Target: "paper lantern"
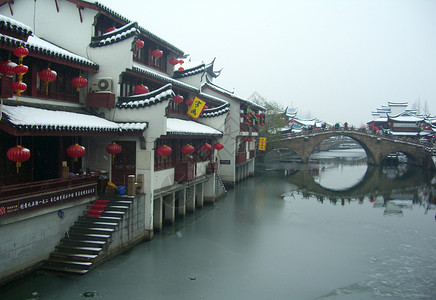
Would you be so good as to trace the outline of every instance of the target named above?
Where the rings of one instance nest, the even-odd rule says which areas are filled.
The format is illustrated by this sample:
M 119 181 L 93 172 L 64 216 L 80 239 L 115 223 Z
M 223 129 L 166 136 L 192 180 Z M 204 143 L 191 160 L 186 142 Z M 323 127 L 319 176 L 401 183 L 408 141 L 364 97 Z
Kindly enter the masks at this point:
M 174 66 L 175 65 L 179 63 L 179 60 L 176 58 L 174 57 L 170 59 L 169 62 L 170 64 Z
M 208 152 L 212 150 L 212 146 L 209 144 L 208 143 L 204 143 L 204 144 L 200 146 L 200 150 L 204 152 Z
M 14 74 L 15 74 L 15 68 L 17 65 L 17 64 L 9 60 L 7 61 L 0 62 L 0 73 L 6 76 L 10 76 Z
M 108 33 L 115 30 L 117 28 L 113 27 L 110 27 L 106 29 L 105 33 Z
M 156 149 L 156 153 L 164 158 L 165 158 L 171 154 L 172 153 L 172 149 L 169 146 L 163 145 L 161 146 Z
M 57 76 L 57 73 L 49 68 L 42 70 L 39 73 L 39 78 L 44 81 L 44 82 L 46 86 L 46 95 L 48 95 L 48 87 L 49 83 L 55 81 Z
M 187 98 L 189 99 L 185 100 L 185 104 L 188 106 L 191 106 L 193 102 L 193 99 L 191 98 Z
M 27 161 L 30 157 L 31 153 L 30 150 L 20 145 L 16 145 L 18 146 L 11 148 L 7 151 L 7 155 L 8 159 L 14 162 L 16 162 L 17 174 L 19 173 L 19 168 L 21 167 L 21 163 Z
M 76 88 L 76 91 L 79 92 L 81 87 L 82 88 L 83 88 L 87 86 L 87 80 L 81 76 L 77 77 L 76 77 L 71 80 L 71 85 Z
M 180 65 L 184 64 L 184 60 L 180 60 L 178 61 Z
M 15 82 L 12 84 L 12 88 L 14 92 L 15 92 L 17 96 L 16 100 L 18 100 L 18 98 L 21 94 L 27 90 L 27 85 L 24 83 L 20 81 L 19 82 Z
M 106 148 L 106 152 L 110 154 L 111 154 L 112 158 L 112 163 L 114 163 L 114 161 L 115 155 L 116 155 L 122 152 L 122 147 L 114 142 L 113 143 L 108 145 Z
M 28 67 L 25 65 L 21 64 L 14 66 L 14 73 L 18 75 L 18 80 L 21 81 L 22 81 L 23 75 L 27 73 L 28 71 Z
M 224 145 L 220 143 L 215 143 L 213 147 L 215 149 L 218 151 L 222 150 L 224 147 Z
M 184 71 L 184 68 L 183 67 L 179 67 L 178 70 L 179 71 Z
M 136 46 L 138 49 L 142 49 L 144 46 L 144 42 L 142 40 L 138 39 L 136 41 Z
M 181 151 L 183 153 L 188 157 L 189 155 L 193 153 L 195 149 L 192 145 L 188 144 L 184 144 L 186 145 L 182 146 Z
M 164 52 L 158 49 L 155 50 L 153 50 L 151 54 L 155 59 L 160 59 L 158 58 L 162 57 L 163 53 Z
M 137 94 L 145 94 L 149 92 L 148 87 L 143 85 L 144 84 L 142 84 L 134 86 L 134 93 Z
M 22 46 L 19 47 L 14 49 L 13 53 L 15 53 L 13 54 L 19 58 L 19 62 L 21 63 L 24 57 L 28 55 L 29 54 L 29 50 L 27 49 Z
M 69 156 L 72 157 L 74 162 L 78 162 L 78 158 L 83 157 L 85 154 L 85 147 L 82 146 L 76 143 L 76 144 L 69 146 L 66 151 Z
M 182 103 L 184 99 L 183 96 L 182 96 L 178 94 L 179 95 L 177 95 L 173 97 L 173 101 L 177 103 Z

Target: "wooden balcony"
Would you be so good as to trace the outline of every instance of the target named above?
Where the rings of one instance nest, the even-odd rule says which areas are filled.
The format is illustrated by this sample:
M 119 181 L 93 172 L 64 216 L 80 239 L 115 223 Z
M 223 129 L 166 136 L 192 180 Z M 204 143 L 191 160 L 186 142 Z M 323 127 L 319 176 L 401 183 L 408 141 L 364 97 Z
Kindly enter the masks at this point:
M 236 164 L 240 164 L 246 162 L 246 156 L 247 158 L 246 152 L 237 152 L 236 155 L 235 160 Z
M 26 213 L 69 202 L 73 202 L 81 198 L 95 196 L 97 192 L 97 186 L 98 176 L 85 175 L 72 178 L 65 178 L 48 180 L 14 185 L 0 186 L 0 219 L 12 216 L 20 215 Z
M 174 179 L 176 182 L 187 181 L 192 181 L 195 177 L 195 163 L 190 161 L 186 161 L 188 162 L 177 162 L 175 165 L 175 172 Z
M 89 107 L 97 107 L 114 108 L 115 106 L 115 94 L 106 92 L 101 92 L 99 93 L 88 93 L 87 96 L 87 101 L 86 106 Z

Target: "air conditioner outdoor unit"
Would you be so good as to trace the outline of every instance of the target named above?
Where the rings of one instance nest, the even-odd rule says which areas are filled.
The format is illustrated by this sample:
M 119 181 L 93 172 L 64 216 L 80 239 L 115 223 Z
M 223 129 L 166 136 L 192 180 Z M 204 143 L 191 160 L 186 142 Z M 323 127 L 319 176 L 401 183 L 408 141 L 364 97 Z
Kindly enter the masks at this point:
M 94 91 L 111 91 L 113 83 L 112 78 L 107 77 L 105 78 L 101 77 L 103 78 L 98 78 L 93 80 L 91 87 L 91 90 Z

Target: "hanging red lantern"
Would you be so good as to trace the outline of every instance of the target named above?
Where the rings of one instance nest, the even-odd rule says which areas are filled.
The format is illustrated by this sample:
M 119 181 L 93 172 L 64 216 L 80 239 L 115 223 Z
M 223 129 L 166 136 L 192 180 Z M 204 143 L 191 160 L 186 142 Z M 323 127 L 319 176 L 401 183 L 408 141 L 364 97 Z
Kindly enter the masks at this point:
M 28 55 L 29 54 L 29 50 L 27 49 L 22 46 L 19 47 L 14 49 L 13 53 L 15 53 L 13 54 L 19 58 L 19 62 L 21 63 L 24 57 Z
M 27 73 L 28 71 L 28 67 L 25 65 L 21 64 L 14 66 L 14 73 L 19 75 L 18 76 L 19 81 L 21 81 L 23 77 L 23 75 Z
M 184 64 L 184 60 L 180 60 L 177 62 L 181 65 Z
M 170 59 L 169 62 L 170 64 L 174 66 L 175 65 L 179 63 L 179 60 L 176 58 L 174 57 Z
M 244 141 L 247 142 L 251 142 L 252 141 L 252 137 L 244 137 Z
M 200 146 L 200 150 L 204 152 L 208 152 L 212 150 L 212 146 L 209 144 L 208 143 L 204 143 L 204 144 Z
M 261 114 L 260 116 L 260 113 L 255 113 L 255 116 L 258 118 L 260 118 Z
M 55 81 L 57 76 L 57 73 L 49 68 L 42 70 L 39 73 L 39 78 L 45 82 L 46 88 L 46 95 L 48 95 L 48 87 L 49 83 Z
M 185 104 L 188 106 L 191 106 L 193 102 L 193 99 L 191 98 L 187 98 L 189 99 L 185 100 Z
M 172 149 L 169 146 L 163 145 L 161 146 L 156 149 L 156 153 L 164 158 L 165 158 L 171 154 L 172 153 Z
M 19 168 L 21 167 L 21 163 L 27 161 L 30 157 L 31 154 L 29 149 L 25 148 L 20 145 L 16 145 L 18 146 L 11 148 L 7 151 L 7 155 L 8 159 L 14 162 L 16 162 L 17 174 L 19 173 Z
M 262 126 L 264 126 L 264 123 L 262 122 L 259 124 Z
M 188 157 L 189 155 L 193 153 L 195 149 L 192 145 L 188 144 L 184 144 L 186 145 L 182 146 L 181 151 L 183 153 Z
M 115 155 L 116 155 L 122 152 L 122 147 L 114 142 L 113 143 L 108 145 L 106 148 L 106 152 L 108 152 L 112 157 L 112 163 L 114 163 L 114 161 Z
M 66 151 L 69 156 L 72 157 L 74 162 L 77 162 L 79 158 L 84 156 L 86 151 L 85 152 L 85 147 L 82 146 L 77 143 L 76 144 L 69 146 Z
M 76 91 L 79 92 L 81 87 L 82 88 L 83 88 L 87 86 L 87 80 L 81 76 L 80 76 L 73 78 L 71 81 L 71 85 L 76 88 Z
M 173 97 L 173 101 L 177 103 L 182 103 L 184 99 L 183 96 L 182 96 L 178 94 L 179 95 L 177 95 Z
M 115 30 L 117 28 L 113 27 L 110 27 L 106 29 L 105 33 L 108 33 Z
M 144 84 L 142 84 L 134 86 L 134 93 L 137 94 L 145 94 L 149 92 L 148 87 L 143 85 Z
M 215 143 L 213 147 L 215 150 L 219 151 L 223 149 L 224 147 L 224 145 L 220 143 Z
M 205 110 L 209 108 L 207 107 L 209 106 L 205 105 L 203 106 L 203 110 Z
M 144 43 L 141 39 L 137 39 L 136 42 L 136 46 L 138 49 L 142 49 L 144 47 Z
M 18 100 L 18 98 L 21 94 L 27 90 L 27 85 L 24 83 L 20 81 L 19 82 L 15 82 L 12 84 L 12 88 L 14 92 L 15 92 L 17 96 L 16 100 Z
M 15 74 L 15 68 L 17 65 L 17 64 L 9 60 L 7 61 L 0 62 L 0 73 L 6 76 L 10 76 L 14 74 Z
M 179 71 L 184 71 L 184 68 L 183 67 L 179 67 L 178 70 Z
M 158 49 L 155 50 L 153 50 L 151 55 L 156 59 L 160 59 L 158 58 L 162 57 L 163 53 L 164 52 Z

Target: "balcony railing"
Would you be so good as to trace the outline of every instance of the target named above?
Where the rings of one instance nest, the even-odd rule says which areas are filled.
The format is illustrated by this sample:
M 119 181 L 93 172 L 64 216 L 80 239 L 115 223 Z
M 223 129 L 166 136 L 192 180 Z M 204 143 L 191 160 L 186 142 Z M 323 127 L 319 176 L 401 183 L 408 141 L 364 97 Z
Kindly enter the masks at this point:
M 6 217 L 17 215 L 52 206 L 74 201 L 82 198 L 96 195 L 97 191 L 97 186 L 98 176 L 84 175 L 79 177 L 56 179 L 14 185 L 0 186 L 0 219 Z

